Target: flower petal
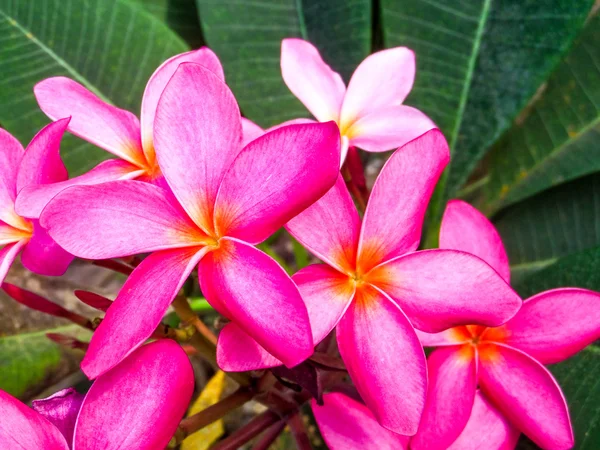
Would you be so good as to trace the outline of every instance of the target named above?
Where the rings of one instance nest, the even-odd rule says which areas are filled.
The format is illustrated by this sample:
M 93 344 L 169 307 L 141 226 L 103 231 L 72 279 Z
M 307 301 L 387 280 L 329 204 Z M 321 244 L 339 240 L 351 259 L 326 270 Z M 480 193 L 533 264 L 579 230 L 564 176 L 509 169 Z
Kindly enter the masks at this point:
M 66 442 L 72 443 L 76 420 L 82 405 L 84 399 L 84 395 L 79 393 L 73 388 L 68 388 L 60 391 L 47 398 L 32 401 L 32 408 L 37 412 L 42 415 L 56 427 L 62 434 L 65 438 Z
M 458 200 L 451 200 L 447 205 L 442 221 L 439 240 L 440 248 L 458 250 L 473 254 L 482 259 L 495 269 L 506 281 L 510 283 L 510 269 L 507 255 L 500 236 L 490 221 L 476 209 L 464 201 Z
M 323 197 L 300 214 L 287 223 L 286 228 L 298 241 L 316 256 L 328 264 L 342 272 L 349 272 L 354 270 L 356 262 L 356 253 L 360 231 L 360 218 L 353 201 L 347 189 L 342 176 L 338 175 L 336 183 Z
M 426 362 L 423 350 L 411 324 L 402 311 L 390 299 L 366 285 L 357 291 L 356 298 L 337 326 L 337 340 L 341 356 L 359 393 L 380 424 L 390 430 L 403 435 L 413 435 L 417 432 L 418 424 L 424 408 L 427 381 Z
M 349 144 L 371 152 L 381 152 L 395 149 L 404 145 L 428 131 L 436 127 L 433 121 L 423 113 L 415 108 L 402 105 L 398 105 L 375 111 L 358 119 L 344 133 L 349 139 Z
M 323 60 L 316 47 L 304 40 L 292 38 L 282 40 L 281 53 L 281 67 L 283 79 L 290 90 L 307 108 L 318 121 L 325 122 L 331 120 L 338 121 L 341 107 L 346 89 L 345 85 L 340 75 L 332 70 Z
M 517 313 L 522 304 L 521 299 L 503 279 L 489 265 L 479 258 L 470 254 L 453 250 L 425 250 L 411 253 L 391 260 L 373 269 L 368 275 L 368 280 L 389 295 L 405 312 L 416 328 L 431 333 L 439 332 L 458 325 L 473 324 L 496 326 L 503 324 Z
M 142 344 L 156 330 L 173 299 L 191 272 L 206 252 L 206 248 L 193 248 L 169 250 L 153 253 L 147 257 L 133 272 L 127 280 L 100 325 L 94 333 L 88 350 L 81 364 L 81 368 L 90 379 L 96 378 L 112 368 Z
M 69 446 L 60 431 L 56 427 L 40 414 L 31 409 L 15 398 L 5 392 L 0 390 L 0 414 L 3 419 L 0 422 L 0 448 L 15 450 L 44 450 L 48 449 L 57 450 L 68 450 Z
M 128 180 L 109 182 L 97 185 L 72 187 L 61 192 L 45 208 L 41 217 L 41 225 L 48 229 L 50 236 L 67 251 L 79 257 L 93 259 L 103 259 L 173 248 L 200 245 L 204 235 L 191 221 L 168 192 L 154 185 L 139 181 Z
M 428 357 L 428 372 L 429 378 L 427 398 L 424 411 L 417 433 L 411 441 L 411 449 L 436 449 L 445 450 L 461 433 L 469 419 L 473 406 L 477 384 L 477 365 L 474 348 L 469 345 L 438 348 Z
M 123 450 L 127 449 L 152 450 L 165 448 L 175 432 L 190 402 L 194 388 L 194 374 L 187 355 L 177 343 L 171 340 L 160 340 L 141 347 L 115 368 L 98 379 L 91 387 L 83 403 L 76 425 L 73 450 Z
M 20 251 L 27 243 L 27 239 L 23 239 L 23 240 L 10 244 L 4 246 L 0 251 L 0 283 L 3 282 L 12 264 Z
M 428 333 L 415 329 L 417 335 L 423 346 L 427 347 L 450 346 L 466 343 L 470 341 L 471 337 L 465 327 L 459 326 L 461 327 L 456 327 L 445 330 L 438 333 Z
M 250 120 L 246 118 L 242 117 L 241 119 L 242 123 L 242 136 L 243 134 L 242 143 L 242 147 L 244 147 L 253 140 L 263 135 L 265 132 L 262 128 L 255 123 Z
M 270 353 L 283 362 L 286 366 L 291 367 L 303 361 L 313 353 L 313 343 L 308 314 L 297 287 L 281 267 L 271 258 L 259 250 L 243 242 L 230 238 L 221 238 L 219 248 L 211 252 L 199 263 L 199 279 L 202 290 L 209 302 L 220 312 L 236 323 Z
M 217 363 L 220 369 L 229 372 L 240 372 L 270 368 L 282 365 L 283 363 L 268 352 L 262 347 L 238 325 L 234 322 L 230 322 L 219 332 L 217 347 Z
M 504 417 L 485 397 L 480 391 L 477 391 L 474 402 L 473 408 L 468 422 L 460 435 L 448 448 L 448 450 L 479 450 L 483 448 L 502 450 L 513 450 L 516 446 L 520 433 L 516 428 L 507 421 Z
M 213 229 L 212 217 L 214 204 L 221 181 L 225 173 L 241 149 L 242 129 L 240 112 L 236 101 L 231 91 L 221 79 L 207 68 L 194 63 L 182 63 L 177 69 L 164 90 L 157 107 L 154 130 L 154 142 L 159 165 L 171 189 L 191 218 L 206 232 L 210 233 Z
M 361 450 L 375 447 L 379 450 L 389 450 L 408 449 L 408 438 L 385 429 L 378 423 L 370 410 L 363 404 L 341 393 L 336 393 L 323 394 L 323 405 L 319 406 L 315 400 L 311 401 L 312 410 L 319 429 L 329 449 L 334 450 Z
M 543 364 L 550 364 L 557 363 L 572 356 L 588 345 L 600 338 L 600 294 L 596 292 L 577 288 L 563 288 L 543 292 L 525 301 L 519 312 L 505 325 L 506 335 L 505 342 L 510 345 L 528 354 Z
M 145 162 L 140 139 L 140 125 L 138 119 L 131 113 L 106 103 L 80 84 L 66 77 L 53 77 L 43 80 L 34 86 L 34 92 L 39 105 L 43 112 L 53 120 L 71 117 L 68 130 L 77 136 L 133 164 L 142 166 Z
M 359 245 L 358 262 L 364 272 L 382 262 L 416 249 L 419 245 L 423 220 L 428 203 L 436 183 L 449 159 L 449 151 L 448 146 L 441 132 L 435 128 L 397 150 L 390 158 L 381 171 L 374 185 L 364 216 Z
M 396 47 L 371 54 L 357 67 L 351 78 L 341 111 L 341 118 L 342 128 L 346 124 L 350 124 L 356 120 L 362 118 L 371 113 L 379 111 L 388 107 L 400 105 L 411 90 L 415 75 L 415 55 L 410 49 L 403 47 Z
M 488 344 L 480 346 L 480 358 L 479 383 L 482 391 L 489 400 L 515 425 L 533 441 L 542 448 L 567 449 L 573 447 L 574 441 L 567 405 L 559 386 L 548 370 L 535 360 L 524 353 L 510 346 Z
M 35 273 L 46 276 L 60 276 L 64 274 L 74 257 L 57 244 L 50 236 L 46 230 L 41 227 L 38 220 L 34 220 L 34 231 L 32 236 L 28 243 L 24 247 L 21 259 L 22 264 L 29 270 Z
M 143 149 L 148 161 L 155 161 L 153 137 L 153 130 L 154 120 L 159 99 L 169 81 L 181 63 L 191 62 L 199 64 L 212 72 L 224 82 L 224 75 L 222 66 L 217 56 L 207 46 L 200 49 L 176 55 L 165 61 L 153 74 L 150 78 L 147 84 L 143 95 L 141 109 L 141 136 Z
M 253 243 L 261 242 L 295 216 L 304 210 L 324 195 L 334 185 L 339 173 L 340 146 L 338 129 L 334 122 L 293 125 L 279 128 L 260 137 L 253 141 L 241 152 L 225 175 L 221 184 L 215 206 L 215 226 L 217 234 L 231 236 Z
M 31 218 L 39 218 L 45 206 L 59 193 L 69 187 L 74 186 L 99 184 L 110 181 L 130 179 L 136 178 L 145 172 L 137 167 L 123 160 L 114 159 L 102 162 L 89 171 L 82 175 L 65 181 L 50 184 L 36 185 L 29 185 L 21 190 L 16 198 L 15 208 L 18 214 L 24 217 Z
M 14 205 L 17 193 L 17 180 L 20 164 L 24 155 L 24 151 L 19 141 L 6 131 L 0 128 L 0 220 L 10 225 L 18 227 L 21 223 L 21 219 L 15 214 Z

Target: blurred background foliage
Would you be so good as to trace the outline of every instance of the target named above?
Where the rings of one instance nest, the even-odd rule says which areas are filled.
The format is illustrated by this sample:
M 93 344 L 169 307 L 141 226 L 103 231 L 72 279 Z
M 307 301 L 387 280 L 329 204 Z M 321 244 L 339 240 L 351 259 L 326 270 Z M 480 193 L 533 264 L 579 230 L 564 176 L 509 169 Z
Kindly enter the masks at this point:
M 169 56 L 207 44 L 216 52 L 224 65 L 227 81 L 236 95 L 244 115 L 265 127 L 309 114 L 284 85 L 279 69 L 280 39 L 295 36 L 310 40 L 319 48 L 325 60 L 348 81 L 354 68 L 371 52 L 393 46 L 410 46 L 417 54 L 417 80 L 407 103 L 423 110 L 433 118 L 451 143 L 452 159 L 431 202 L 424 246 L 434 246 L 446 200 L 460 196 L 490 215 L 504 239 L 512 265 L 514 286 L 524 296 L 558 286 L 578 286 L 600 290 L 600 33 L 599 1 L 587 0 L 287 0 L 0 0 L 0 124 L 26 144 L 48 120 L 36 105 L 32 87 L 45 77 L 61 75 L 72 77 L 109 102 L 138 113 L 146 81 L 158 65 Z M 600 441 L 600 346 L 591 346 L 572 359 L 551 368 L 568 396 L 578 449 L 595 449 Z M 50 342 L 48 349 L 38 342 L 43 324 L 27 330 L 3 327 L 7 336 L 0 336 L 0 387 L 22 396 L 60 356 Z M 63 141 L 62 154 L 71 173 L 76 176 L 109 155 L 70 135 Z M 29 358 L 28 373 L 15 382 L 15 351 Z M 367 165 L 382 155 L 364 154 Z

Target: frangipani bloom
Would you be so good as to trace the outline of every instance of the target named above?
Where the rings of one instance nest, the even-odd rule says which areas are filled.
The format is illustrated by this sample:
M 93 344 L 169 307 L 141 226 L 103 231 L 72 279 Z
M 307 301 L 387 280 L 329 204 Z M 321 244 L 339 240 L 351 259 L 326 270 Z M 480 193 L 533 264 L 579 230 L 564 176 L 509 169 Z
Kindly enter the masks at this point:
M 19 142 L 5 130 L 0 129 L 0 247 L 0 283 L 3 281 L 13 261 L 22 250 L 21 260 L 25 267 L 36 273 L 49 276 L 58 276 L 65 272 L 73 257 L 57 245 L 40 225 L 36 217 L 32 220 L 22 217 L 15 212 L 15 202 L 18 194 L 25 186 L 59 182 L 67 179 L 68 175 L 59 155 L 59 146 L 60 140 L 70 120 L 62 119 L 43 128 L 33 139 L 25 151 Z
M 557 363 L 571 356 L 600 337 L 600 294 L 579 288 L 564 288 L 543 292 L 525 301 L 520 311 L 503 326 L 495 328 L 476 326 L 457 327 L 434 335 L 421 334 L 423 345 L 443 347 L 431 353 L 428 361 L 429 377 L 429 389 L 427 403 L 419 430 L 411 444 L 414 449 L 445 449 L 454 441 L 464 428 L 471 413 L 477 385 L 493 405 L 516 427 L 543 449 L 565 449 L 573 446 L 573 436 L 566 402 L 557 382 L 543 364 Z M 448 204 L 443 220 L 440 235 L 440 247 L 469 251 L 484 259 L 509 281 L 510 274 L 507 256 L 500 238 L 492 224 L 480 213 L 465 202 L 453 201 Z
M 85 397 L 72 389 L 66 389 L 46 399 L 34 401 L 31 409 L 7 393 L 0 391 L 0 448 L 5 449 L 46 450 L 153 450 L 165 448 L 175 432 L 193 394 L 194 384 L 193 370 L 187 356 L 178 344 L 170 340 L 159 340 L 138 349 L 120 364 L 94 382 Z
M 396 151 L 386 163 L 375 183 L 362 222 L 340 175 L 334 187 L 319 201 L 287 224 L 288 232 L 328 265 L 310 265 L 293 276 L 307 305 L 316 344 L 336 326 L 339 350 L 359 394 L 381 424 L 390 430 L 406 435 L 415 435 L 424 405 L 427 380 L 424 352 L 413 327 L 431 332 L 437 332 L 462 323 L 501 324 L 514 315 L 521 305 L 521 300 L 495 271 L 481 259 L 465 252 L 450 250 L 417 251 L 426 207 L 435 185 L 449 158 L 448 145 L 438 129 L 428 132 Z M 276 365 L 277 361 L 254 343 L 234 324 L 228 324 L 220 333 L 217 360 L 224 370 L 248 369 Z
M 200 285 L 209 302 L 222 314 L 233 321 L 286 364 L 292 366 L 306 359 L 314 350 L 307 312 L 297 287 L 281 267 L 271 258 L 254 247 L 326 193 L 335 182 L 339 169 L 339 132 L 335 123 L 296 125 L 280 128 L 253 141 L 242 149 L 240 112 L 232 93 L 219 77 L 200 65 L 185 62 L 177 70 L 163 92 L 156 114 L 154 132 L 157 161 L 170 189 L 134 180 L 108 182 L 101 185 L 72 187 L 61 192 L 44 210 L 41 221 L 55 240 L 75 254 L 85 258 L 100 259 L 152 252 L 132 273 L 94 334 L 81 368 L 91 379 L 108 370 L 151 335 L 190 273 L 199 264 Z
M 134 114 L 109 104 L 80 84 L 68 78 L 62 77 L 54 77 L 43 80 L 34 87 L 34 92 L 41 109 L 53 120 L 65 117 L 72 117 L 67 130 L 73 134 L 113 154 L 119 158 L 105 161 L 83 175 L 63 182 L 50 185 L 26 188 L 18 200 L 16 207 L 18 213 L 27 217 L 38 217 L 46 204 L 58 193 L 69 186 L 96 184 L 119 179 L 136 179 L 158 183 L 162 179 L 156 159 L 152 133 L 157 105 L 165 86 L 180 64 L 186 62 L 193 62 L 201 64 L 216 74 L 219 78 L 224 79 L 222 67 L 216 55 L 206 47 L 196 50 L 174 56 L 163 63 L 150 78 L 144 91 L 141 108 L 141 123 Z
M 412 88 L 415 76 L 415 57 L 412 51 L 404 47 L 398 47 L 377 52 L 370 55 L 356 68 L 347 88 L 339 74 L 335 72 L 324 62 L 316 48 L 310 43 L 299 39 L 291 38 L 282 40 L 281 57 L 281 67 L 283 79 L 290 90 L 307 108 L 317 120 L 322 122 L 333 120 L 338 123 L 342 137 L 342 150 L 341 161 L 344 161 L 348 147 L 355 146 L 371 152 L 380 152 L 398 148 L 436 126 L 425 114 L 414 108 L 402 104 Z

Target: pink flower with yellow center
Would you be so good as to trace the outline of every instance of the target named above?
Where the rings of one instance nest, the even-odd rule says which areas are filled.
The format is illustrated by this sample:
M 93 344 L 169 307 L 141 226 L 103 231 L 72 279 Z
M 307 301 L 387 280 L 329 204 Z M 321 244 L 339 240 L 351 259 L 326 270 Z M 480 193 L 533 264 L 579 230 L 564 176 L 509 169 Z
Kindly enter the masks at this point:
M 449 160 L 448 145 L 438 129 L 430 131 L 397 150 L 386 163 L 374 185 L 362 222 L 341 176 L 334 187 L 320 200 L 286 225 L 291 234 L 326 264 L 308 266 L 293 276 L 307 305 L 315 343 L 319 342 L 336 327 L 338 347 L 349 373 L 363 400 L 384 427 L 404 435 L 415 435 L 424 405 L 427 380 L 424 352 L 413 327 L 430 332 L 439 332 L 455 325 L 474 322 L 489 325 L 500 325 L 514 315 L 521 305 L 521 300 L 493 268 L 476 256 L 456 250 L 415 251 L 420 243 L 422 223 L 428 202 L 439 176 Z M 235 324 L 228 324 L 220 333 L 216 360 L 225 371 L 246 370 L 282 364 L 250 338 Z
M 55 240 L 75 255 L 93 260 L 153 252 L 132 272 L 92 339 L 81 369 L 91 378 L 97 377 L 116 364 L 148 338 L 159 324 L 171 302 L 193 269 L 198 265 L 200 285 L 209 302 L 223 315 L 231 320 L 289 366 L 300 363 L 314 351 L 307 311 L 296 285 L 273 259 L 254 247 L 326 193 L 334 183 L 339 172 L 339 132 L 335 123 L 291 125 L 266 134 L 243 147 L 240 112 L 233 94 L 219 76 L 197 64 L 185 63 L 180 65 L 165 89 L 159 102 L 154 123 L 154 141 L 158 165 L 169 188 L 134 180 L 114 181 L 98 185 L 69 187 L 53 199 L 44 210 L 41 221 Z
M 428 361 L 429 383 L 427 402 L 418 433 L 410 443 L 413 449 L 446 449 L 457 439 L 475 412 L 474 401 L 478 384 L 486 399 L 517 429 L 524 433 L 541 448 L 566 449 L 573 446 L 573 436 L 566 401 L 555 379 L 543 365 L 563 361 L 600 337 L 600 294 L 579 288 L 563 288 L 543 292 L 524 301 L 523 306 L 516 315 L 501 327 L 490 328 L 476 325 L 456 327 L 434 335 L 419 334 L 424 346 L 442 346 L 431 354 Z M 491 223 L 473 207 L 462 201 L 451 201 L 445 212 L 440 233 L 440 248 L 468 251 L 484 259 L 509 282 L 510 273 L 507 256 L 500 237 Z M 514 433 L 507 433 L 505 442 L 496 448 L 514 448 Z M 480 428 L 478 440 L 484 439 L 485 428 Z

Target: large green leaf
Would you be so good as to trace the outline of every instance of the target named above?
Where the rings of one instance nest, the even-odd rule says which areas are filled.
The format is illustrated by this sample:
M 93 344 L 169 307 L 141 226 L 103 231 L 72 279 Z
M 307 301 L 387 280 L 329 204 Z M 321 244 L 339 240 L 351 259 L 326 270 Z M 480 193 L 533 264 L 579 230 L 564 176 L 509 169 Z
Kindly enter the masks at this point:
M 197 0 L 204 36 L 208 43 L 217 53 L 223 63 L 228 83 L 235 94 L 245 115 L 263 126 L 269 126 L 289 119 L 308 116 L 308 112 L 286 87 L 281 77 L 280 66 L 280 47 L 282 39 L 288 37 L 301 37 L 309 40 L 319 48 L 324 59 L 347 79 L 356 66 L 367 56 L 371 48 L 371 1 L 365 0 Z
M 576 37 L 592 5 L 594 0 L 463 0 L 459 2 L 443 2 L 439 0 L 381 0 L 385 42 L 387 47 L 403 45 L 415 49 L 417 57 L 417 80 L 408 101 L 430 115 L 444 132 L 451 146 L 452 158 L 449 170 L 441 181 L 430 213 L 434 221 L 438 221 L 446 199 L 456 193 L 491 144 L 495 142 L 535 93 Z M 437 233 L 434 226 L 430 233 Z
M 496 208 L 518 201 L 559 183 L 600 170 L 600 14 L 590 20 L 577 44 L 565 60 L 553 74 L 540 97 L 528 112 L 525 120 L 520 120 L 501 140 L 491 154 L 490 165 L 491 179 L 488 185 L 488 199 L 497 202 Z
M 600 174 L 594 174 L 551 189 L 504 210 L 494 221 L 503 239 L 514 272 L 532 272 L 551 264 L 563 256 L 600 245 Z
M 32 89 L 37 82 L 47 77 L 61 75 L 75 79 L 103 98 L 109 99 L 118 106 L 138 112 L 145 83 L 156 67 L 169 57 L 187 49 L 185 43 L 161 21 L 137 3 L 129 0 L 0 0 L 0 125 L 26 144 L 48 120 L 37 106 Z M 81 173 L 109 155 L 72 136 L 67 136 L 63 145 L 63 154 L 66 164 L 73 174 Z
M 175 31 L 189 44 L 191 48 L 199 48 L 204 44 L 195 0 L 134 0 L 142 5 L 149 11 L 168 25 L 171 29 Z

